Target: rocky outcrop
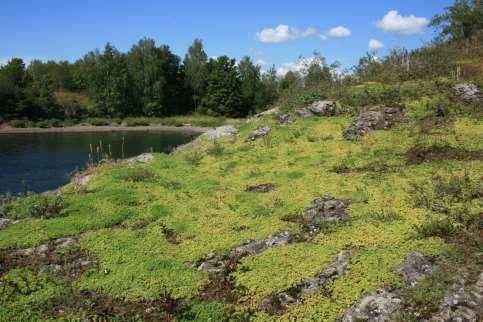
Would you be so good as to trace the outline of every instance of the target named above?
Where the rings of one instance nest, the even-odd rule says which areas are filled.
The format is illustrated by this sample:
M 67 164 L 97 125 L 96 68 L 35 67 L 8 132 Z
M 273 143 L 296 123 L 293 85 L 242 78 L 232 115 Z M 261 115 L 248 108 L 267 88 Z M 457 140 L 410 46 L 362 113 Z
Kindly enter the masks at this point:
M 401 116 L 401 110 L 397 108 L 382 108 L 384 109 L 362 111 L 359 115 L 353 122 L 343 133 L 343 137 L 348 140 L 354 140 L 372 130 L 386 130 L 391 128 Z
M 428 321 L 435 322 L 441 322 L 460 321 L 475 322 L 482 321 L 483 317 L 483 273 L 480 273 L 478 280 L 475 284 L 468 284 L 464 278 L 460 278 L 456 283 L 454 283 L 446 293 L 442 303 L 439 308 L 439 311 Z
M 394 321 L 393 317 L 402 306 L 402 297 L 403 293 L 402 289 L 386 288 L 382 288 L 365 295 L 361 298 L 360 302 L 351 307 L 339 321 L 345 322 L 374 321 L 380 322 Z M 402 264 L 397 270 L 406 286 L 413 287 L 424 277 L 432 273 L 434 266 L 434 260 L 417 252 L 412 252 L 406 256 Z
M 301 296 L 306 295 L 314 295 L 329 282 L 346 274 L 350 261 L 350 254 L 348 250 L 341 250 L 336 256 L 335 260 L 320 273 L 311 278 L 308 279 L 301 282 L 295 286 L 283 291 L 274 293 L 260 301 L 259 306 L 260 309 L 270 314 L 280 314 L 288 309 L 289 305 L 301 302 Z
M 453 86 L 453 94 L 455 98 L 464 103 L 468 104 L 480 102 L 482 99 L 482 94 L 480 90 L 477 85 L 476 85 L 472 83 L 467 82 L 463 83 L 460 83 Z
M 402 279 L 405 284 L 411 287 L 416 286 L 419 281 L 426 276 L 430 275 L 433 271 L 434 267 L 434 260 L 417 252 L 412 252 L 406 256 L 403 263 L 397 270 Z
M 73 179 L 73 182 L 76 188 L 76 189 L 80 190 L 86 188 L 89 182 L 94 178 L 95 174 L 93 173 L 82 173 L 84 174 L 80 174 L 76 175 Z
M 13 252 L 13 255 L 20 256 L 28 256 L 35 255 L 43 257 L 47 256 L 48 253 L 52 251 L 59 250 L 57 249 L 73 246 L 75 247 L 79 245 L 73 238 L 67 237 L 59 238 L 51 242 L 34 247 L 24 249 L 20 249 Z
M 283 115 L 279 115 L 278 120 L 279 124 L 282 125 L 289 125 L 293 123 L 294 121 L 293 117 L 291 115 L 285 114 L 281 114 Z
M 269 127 L 262 127 L 253 131 L 249 136 L 246 141 L 248 143 L 252 142 L 261 137 L 267 136 L 271 131 L 271 128 Z
M 154 155 L 151 153 L 144 153 L 137 156 L 126 159 L 126 162 L 129 164 L 142 163 L 146 163 L 154 159 Z
M 244 257 L 260 253 L 271 247 L 277 247 L 286 245 L 292 241 L 292 236 L 287 232 L 280 232 L 262 240 L 248 240 L 242 245 L 231 250 L 227 256 L 223 256 L 215 253 L 211 253 L 204 259 L 194 264 L 198 270 L 213 273 L 221 273 L 226 272 L 229 267 L 229 264 L 237 261 Z
M 214 129 L 206 132 L 202 134 L 194 140 L 186 144 L 178 146 L 175 150 L 180 151 L 186 150 L 192 148 L 199 147 L 203 139 L 204 140 L 209 140 L 213 141 L 223 137 L 235 137 L 238 133 L 238 129 L 233 126 L 229 125 L 224 125 L 226 126 L 221 126 Z
M 269 109 L 265 111 L 259 113 L 254 116 L 257 117 L 261 117 L 265 116 L 272 115 L 276 114 L 280 112 L 280 108 L 279 107 L 275 107 L 270 109 Z
M 359 322 L 363 321 L 386 322 L 394 321 L 395 320 L 391 317 L 400 309 L 402 300 L 399 290 L 389 289 L 378 289 L 364 296 L 359 303 L 350 308 L 346 313 L 343 318 L 338 321 L 344 322 Z
M 322 101 L 317 101 L 304 108 L 297 111 L 297 112 L 300 116 L 304 118 L 314 116 L 332 116 L 336 115 L 336 108 L 337 110 L 336 103 L 333 101 L 328 100 L 324 100 Z
M 8 227 L 8 226 L 19 222 L 19 220 L 15 220 L 8 218 L 0 218 L 0 230 L 5 228 Z
M 269 183 L 263 183 L 265 184 L 261 184 L 253 186 L 249 186 L 246 188 L 246 192 L 247 192 L 266 193 L 274 190 L 275 188 L 275 186 L 273 184 Z
M 303 213 L 303 224 L 307 226 L 315 226 L 323 222 L 331 222 L 348 219 L 348 215 L 346 210 L 350 203 L 350 200 L 341 200 L 329 195 L 325 195 L 312 201 L 312 206 L 305 209 Z

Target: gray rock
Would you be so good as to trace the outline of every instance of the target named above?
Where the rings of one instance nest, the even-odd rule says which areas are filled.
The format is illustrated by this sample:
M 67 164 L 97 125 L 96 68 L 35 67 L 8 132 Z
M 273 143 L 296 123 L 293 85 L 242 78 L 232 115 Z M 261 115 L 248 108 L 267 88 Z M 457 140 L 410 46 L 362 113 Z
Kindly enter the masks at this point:
M 239 259 L 246 256 L 260 253 L 271 247 L 277 247 L 287 245 L 290 241 L 290 234 L 287 232 L 282 232 L 270 236 L 263 240 L 258 241 L 250 240 L 252 241 L 247 241 L 244 245 L 237 247 L 230 252 L 229 257 L 233 259 Z
M 220 273 L 224 271 L 225 267 L 225 261 L 223 257 L 222 256 L 215 253 L 210 253 L 205 260 L 198 264 L 197 269 L 200 271 L 205 271 L 209 273 Z
M 460 83 L 453 86 L 453 92 L 455 97 L 459 100 L 465 103 L 469 104 L 479 102 L 481 99 L 481 94 L 479 89 L 477 85 L 476 85 L 472 83 L 466 82 L 464 83 Z
M 316 199 L 312 202 L 313 206 L 305 209 L 303 218 L 306 225 L 315 225 L 319 224 L 323 222 L 329 222 L 349 219 L 346 210 L 351 201 L 337 199 L 331 196 L 327 195 Z
M 302 108 L 304 109 L 297 110 L 296 112 L 300 117 L 305 118 L 306 118 L 314 116 L 314 115 L 311 111 L 306 108 Z
M 64 237 L 62 238 L 56 239 L 53 243 L 55 248 L 60 248 L 74 246 L 78 246 L 78 245 L 77 241 L 72 238 L 68 237 Z
M 420 280 L 433 272 L 434 266 L 433 260 L 417 252 L 412 252 L 406 256 L 401 266 L 397 270 L 405 284 L 411 287 L 417 285 Z
M 249 192 L 264 193 L 269 192 L 275 189 L 275 187 L 273 184 L 269 183 L 264 183 L 266 184 L 261 184 L 247 187 L 246 191 Z
M 250 135 L 246 141 L 246 142 L 250 142 L 254 141 L 258 138 L 263 137 L 267 135 L 271 132 L 271 128 L 269 127 L 262 127 L 253 131 Z
M 307 109 L 312 113 L 317 116 L 332 116 L 336 115 L 336 103 L 333 101 L 328 100 L 324 100 L 322 101 L 317 101 L 308 106 Z
M 274 293 L 260 301 L 259 308 L 269 314 L 278 314 L 282 313 L 288 309 L 289 305 L 296 303 L 300 303 L 300 298 L 304 295 L 313 295 L 320 291 L 322 287 L 332 280 L 341 277 L 347 273 L 350 262 L 350 252 L 347 250 L 341 250 L 336 256 L 335 260 L 319 274 L 300 283 L 293 287 L 283 291 Z
M 269 109 L 265 111 L 259 113 L 254 116 L 258 117 L 261 117 L 269 115 L 273 115 L 279 113 L 280 109 L 279 107 L 276 107 Z
M 282 125 L 289 125 L 293 123 L 294 121 L 293 117 L 287 114 L 283 114 L 278 117 L 279 124 Z
M 61 271 L 63 267 L 61 265 L 57 264 L 48 264 L 50 265 L 43 266 L 40 270 L 41 272 L 52 273 L 56 273 Z
M 197 147 L 201 145 L 202 140 L 215 140 L 224 137 L 230 137 L 234 138 L 238 133 L 238 129 L 230 125 L 222 126 L 216 128 L 212 130 L 207 131 L 194 140 L 186 144 L 177 147 L 176 150 L 181 151 Z
M 91 174 L 82 174 L 75 177 L 74 177 L 73 181 L 76 187 L 79 189 L 85 188 L 88 184 L 94 177 L 95 176 L 92 172 Z
M 391 317 L 401 308 L 401 297 L 398 291 L 395 291 L 387 289 L 378 289 L 373 292 L 362 297 L 361 301 L 350 308 L 339 321 L 346 322 L 373 321 L 376 322 L 389 322 L 395 320 Z
M 0 229 L 3 229 L 12 224 L 14 224 L 18 222 L 18 221 L 13 220 L 8 218 L 0 218 Z
M 34 247 L 22 249 L 17 250 L 13 252 L 13 255 L 20 256 L 30 256 L 35 255 L 43 257 L 45 257 L 49 251 L 49 245 L 47 244 L 43 244 L 36 247 Z
M 362 111 L 359 115 L 353 122 L 350 127 L 343 131 L 343 137 L 348 140 L 354 140 L 372 130 L 386 130 L 392 127 L 399 116 L 400 116 L 401 112 L 398 108 L 382 108 L 384 109 Z
M 430 321 L 435 322 L 445 322 L 456 321 L 475 322 L 482 321 L 483 317 L 483 273 L 480 273 L 478 281 L 472 285 L 468 285 L 462 277 L 448 289 L 442 303 L 439 308 L 438 313 L 431 317 Z
M 130 164 L 139 163 L 146 163 L 154 159 L 154 155 L 151 153 L 144 153 L 137 156 L 126 159 L 126 162 Z

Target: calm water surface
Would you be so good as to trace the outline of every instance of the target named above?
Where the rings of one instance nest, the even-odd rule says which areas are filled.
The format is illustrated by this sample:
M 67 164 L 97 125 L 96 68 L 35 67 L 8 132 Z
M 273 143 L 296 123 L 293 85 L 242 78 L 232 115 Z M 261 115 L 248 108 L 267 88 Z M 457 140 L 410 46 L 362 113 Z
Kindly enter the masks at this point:
M 199 134 L 183 132 L 145 131 L 139 132 L 121 131 L 119 132 L 93 132 L 69 133 L 0 134 L 0 195 L 9 192 L 15 193 L 27 191 L 40 192 L 55 189 L 67 183 L 73 171 L 83 169 L 89 161 L 90 143 L 94 149 L 102 141 L 103 148 L 107 151 L 110 144 L 113 158 L 121 158 L 123 136 L 125 141 L 124 148 L 124 156 L 129 157 L 153 150 L 155 152 L 168 152 L 174 147 L 188 142 Z

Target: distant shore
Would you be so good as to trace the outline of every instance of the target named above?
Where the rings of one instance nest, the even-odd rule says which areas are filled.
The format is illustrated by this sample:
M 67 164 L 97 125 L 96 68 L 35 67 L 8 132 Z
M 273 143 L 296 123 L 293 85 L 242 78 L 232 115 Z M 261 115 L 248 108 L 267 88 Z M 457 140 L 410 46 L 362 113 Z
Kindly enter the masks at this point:
M 143 126 L 116 126 L 110 125 L 104 126 L 82 125 L 78 125 L 63 127 L 37 128 L 33 127 L 21 128 L 12 127 L 7 125 L 0 125 L 0 134 L 9 134 L 32 133 L 67 133 L 90 132 L 103 132 L 126 131 L 170 131 L 183 132 L 202 133 L 212 129 L 208 127 L 193 126 L 189 125 L 179 126 L 155 125 Z

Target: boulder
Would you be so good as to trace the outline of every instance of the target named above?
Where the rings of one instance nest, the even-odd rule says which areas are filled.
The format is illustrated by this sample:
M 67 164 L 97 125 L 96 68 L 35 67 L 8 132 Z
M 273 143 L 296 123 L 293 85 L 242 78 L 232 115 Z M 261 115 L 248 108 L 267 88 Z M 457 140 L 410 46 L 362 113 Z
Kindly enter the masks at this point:
M 277 247 L 287 245 L 290 241 L 290 234 L 287 232 L 281 232 L 270 236 L 263 240 L 251 240 L 247 241 L 244 245 L 237 247 L 230 251 L 229 256 L 230 258 L 238 260 L 239 259 L 246 256 L 260 253 L 271 247 Z
M 246 188 L 246 192 L 251 192 L 264 193 L 272 191 L 275 188 L 273 184 L 269 183 L 264 183 L 266 184 L 261 184 L 253 186 L 250 186 Z
M 90 181 L 95 177 L 94 173 L 90 173 L 92 174 L 81 174 L 74 177 L 73 181 L 77 189 L 81 189 L 86 187 Z
M 278 119 L 280 125 L 289 125 L 293 123 L 294 121 L 293 117 L 287 114 L 283 114 L 279 116 Z
M 305 224 L 310 226 L 319 224 L 323 222 L 329 222 L 349 219 L 346 210 L 351 201 L 337 199 L 329 195 L 325 195 L 312 201 L 313 206 L 305 209 L 303 216 L 303 220 Z
M 401 113 L 400 109 L 396 108 L 382 108 L 384 109 L 362 111 L 358 116 L 353 122 L 350 127 L 343 131 L 343 137 L 348 140 L 354 140 L 372 130 L 386 130 L 392 127 L 399 117 Z
M 411 287 L 416 286 L 421 279 L 428 275 L 432 273 L 434 268 L 433 260 L 430 258 L 425 256 L 418 252 L 412 252 L 406 256 L 401 266 L 397 270 L 405 284 Z
M 453 86 L 453 93 L 456 98 L 461 101 L 467 104 L 475 103 L 480 101 L 481 100 L 481 96 L 482 94 L 477 85 L 467 82 L 463 82 L 465 83 L 460 83 Z
M 247 143 L 252 142 L 256 140 L 258 138 L 263 137 L 267 135 L 271 132 L 271 128 L 269 127 L 262 127 L 253 131 L 250 135 L 246 141 Z
M 314 116 L 332 116 L 336 115 L 336 103 L 333 101 L 328 100 L 325 100 L 321 101 L 317 101 L 311 104 L 304 108 L 297 111 L 298 115 L 304 118 Z

